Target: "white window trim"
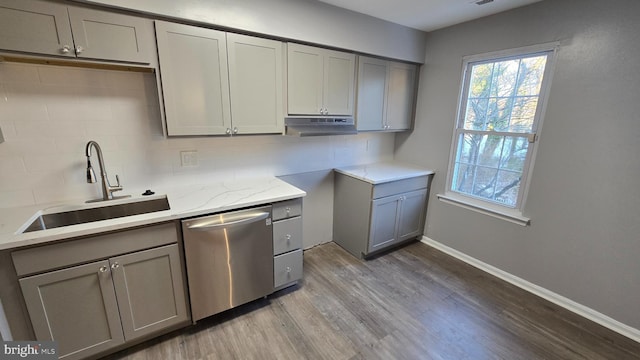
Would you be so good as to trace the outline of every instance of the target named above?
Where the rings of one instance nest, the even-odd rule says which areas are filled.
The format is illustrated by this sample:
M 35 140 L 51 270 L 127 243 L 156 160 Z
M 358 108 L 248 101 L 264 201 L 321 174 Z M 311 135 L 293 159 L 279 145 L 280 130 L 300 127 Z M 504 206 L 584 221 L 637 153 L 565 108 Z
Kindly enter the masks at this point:
M 527 199 L 540 137 L 540 131 L 544 121 L 557 54 L 560 42 L 547 43 L 468 56 L 463 57 L 462 65 L 460 89 L 457 104 L 456 116 L 453 128 L 451 146 L 448 165 L 446 183 L 446 190 L 444 194 L 437 194 L 437 198 L 441 201 L 525 226 L 530 224 L 530 219 L 522 214 Z M 518 57 L 528 54 L 541 53 L 550 52 L 547 62 L 542 86 L 539 98 L 542 106 L 538 108 L 539 114 L 535 129 L 536 139 L 531 145 L 533 148 L 525 162 L 523 171 L 524 187 L 519 195 L 517 206 L 513 208 L 459 193 L 451 190 L 451 185 L 457 146 L 458 129 L 462 108 L 462 102 L 466 95 L 467 72 L 469 63 L 493 60 L 512 57 Z

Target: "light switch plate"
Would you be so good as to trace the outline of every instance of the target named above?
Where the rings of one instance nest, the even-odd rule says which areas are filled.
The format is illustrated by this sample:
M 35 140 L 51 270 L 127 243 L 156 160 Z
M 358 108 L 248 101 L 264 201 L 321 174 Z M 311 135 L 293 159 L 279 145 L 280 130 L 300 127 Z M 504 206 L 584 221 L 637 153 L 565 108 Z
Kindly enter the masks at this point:
M 184 167 L 194 167 L 198 166 L 198 155 L 197 150 L 190 150 L 186 151 L 182 151 L 180 152 L 181 160 L 181 166 Z

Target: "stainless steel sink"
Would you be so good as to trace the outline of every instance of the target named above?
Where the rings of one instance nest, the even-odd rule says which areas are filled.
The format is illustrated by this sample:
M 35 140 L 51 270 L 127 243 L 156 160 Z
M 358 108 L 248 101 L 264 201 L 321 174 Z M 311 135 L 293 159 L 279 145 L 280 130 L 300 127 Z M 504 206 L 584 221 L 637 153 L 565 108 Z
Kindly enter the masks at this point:
M 23 232 L 29 232 L 61 227 L 104 220 L 149 213 L 160 211 L 169 210 L 170 206 L 166 196 L 162 196 L 147 200 L 137 201 L 133 201 L 98 207 L 88 208 L 84 208 L 73 210 L 39 215 Z

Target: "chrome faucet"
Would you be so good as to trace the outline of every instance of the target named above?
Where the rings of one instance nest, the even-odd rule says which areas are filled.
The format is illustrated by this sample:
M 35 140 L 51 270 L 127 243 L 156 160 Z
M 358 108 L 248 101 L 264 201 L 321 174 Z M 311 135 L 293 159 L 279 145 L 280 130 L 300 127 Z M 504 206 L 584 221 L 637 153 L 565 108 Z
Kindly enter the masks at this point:
M 118 175 L 116 177 L 117 185 L 113 186 L 110 184 L 104 163 L 102 151 L 98 143 L 92 140 L 88 142 L 86 146 L 87 168 L 86 173 L 87 179 L 87 183 L 96 183 L 96 178 L 95 173 L 91 164 L 91 149 L 93 146 L 96 150 L 101 173 L 102 191 L 102 199 L 98 199 L 87 201 L 89 202 L 111 200 L 118 198 L 129 197 L 130 195 L 114 197 L 112 192 L 121 191 L 123 188 L 120 183 Z

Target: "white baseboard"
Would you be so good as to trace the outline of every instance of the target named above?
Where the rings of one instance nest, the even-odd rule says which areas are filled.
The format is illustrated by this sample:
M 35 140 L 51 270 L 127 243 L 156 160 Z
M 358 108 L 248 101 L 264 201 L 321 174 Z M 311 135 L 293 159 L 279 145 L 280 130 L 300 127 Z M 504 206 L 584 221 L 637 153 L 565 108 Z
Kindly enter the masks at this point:
M 622 323 L 612 318 L 592 309 L 567 298 L 516 276 L 506 272 L 438 242 L 423 235 L 421 242 L 433 247 L 464 262 L 499 278 L 520 288 L 543 298 L 551 302 L 620 334 L 640 343 L 640 330 Z

